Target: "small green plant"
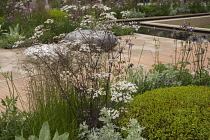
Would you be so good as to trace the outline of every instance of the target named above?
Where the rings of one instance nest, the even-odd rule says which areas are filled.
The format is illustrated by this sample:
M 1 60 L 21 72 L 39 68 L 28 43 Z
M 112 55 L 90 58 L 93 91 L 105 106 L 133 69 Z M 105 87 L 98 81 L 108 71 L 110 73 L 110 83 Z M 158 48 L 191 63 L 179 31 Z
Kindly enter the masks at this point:
M 162 139 L 160 140 L 173 139 L 208 139 L 210 136 L 210 127 L 209 129 L 210 122 L 209 117 L 210 113 L 209 110 L 210 102 L 209 104 L 210 96 L 210 87 L 200 86 L 181 86 L 183 87 L 178 87 L 162 88 L 151 91 L 148 91 L 141 95 L 136 96 L 129 106 L 128 109 L 129 112 L 125 114 L 121 120 L 121 124 L 125 124 L 125 122 L 128 122 L 128 118 L 133 118 L 137 119 L 140 124 L 146 127 L 142 132 L 142 136 L 148 139 Z
M 15 98 L 9 98 L 7 95 L 5 99 L 1 99 L 1 105 L 5 107 L 5 111 L 3 112 L 1 112 L 0 121 L 0 140 L 1 138 L 5 139 L 5 140 L 14 138 L 15 134 L 19 133 L 20 132 L 23 127 L 24 129 L 24 123 L 25 113 L 22 112 L 22 113 L 17 109 L 16 105 L 18 97 L 17 95 Z
M 190 13 L 189 4 L 190 3 L 186 3 L 184 4 L 179 5 L 177 4 L 171 4 L 170 9 L 170 15 L 175 15 L 186 14 Z
M 127 127 L 120 128 L 114 124 L 113 125 L 112 118 L 110 115 L 110 114 L 106 108 L 103 108 L 100 113 L 101 117 L 98 119 L 106 124 L 101 128 L 93 128 L 90 130 L 88 129 L 88 125 L 86 125 L 85 121 L 84 123 L 80 125 L 80 131 L 79 138 L 83 139 L 94 140 L 100 140 L 98 139 L 105 140 L 141 140 L 145 140 L 141 135 L 142 131 L 144 128 L 139 125 L 137 120 L 135 119 L 130 119 L 128 124 Z M 122 137 L 120 133 L 115 130 L 119 130 L 121 129 L 128 132 L 128 136 L 125 138 Z
M 182 86 L 180 85 L 187 83 L 183 81 L 187 78 L 189 79 L 189 77 L 182 77 L 182 79 L 180 79 L 180 72 L 176 69 L 175 69 L 173 65 L 169 63 L 168 64 L 164 64 L 160 63 L 156 65 L 153 65 L 154 68 L 149 71 L 143 66 L 142 65 L 138 66 L 128 69 L 127 73 L 128 75 L 127 80 L 134 83 L 138 86 L 138 94 L 141 94 L 145 92 L 146 91 L 155 89 L 159 88 L 175 86 Z M 192 78 L 192 76 L 191 75 L 190 82 Z
M 51 140 L 50 130 L 48 122 L 44 122 L 41 129 L 39 134 L 39 138 L 37 138 L 37 137 L 33 135 L 29 136 L 28 140 Z M 69 134 L 68 132 L 67 134 L 67 132 L 61 135 L 58 134 L 58 132 L 57 130 L 52 140 L 68 140 Z M 22 136 L 15 136 L 15 140 L 27 140 Z
M 193 1 L 193 2 L 189 4 L 189 8 L 192 14 L 193 13 L 202 13 L 207 12 L 207 6 L 199 1 L 195 1 L 197 0 Z
M 5 99 L 1 99 L 1 103 L 0 107 L 3 107 L 1 108 L 5 110 L 3 111 L 1 111 L 0 120 L 0 139 L 7 140 L 9 140 L 14 139 L 15 135 L 19 133 L 20 133 L 21 130 L 26 129 L 25 120 L 26 116 L 27 116 L 26 112 L 22 111 L 20 111 L 17 107 L 17 103 L 18 99 L 20 101 L 22 100 L 18 97 L 20 96 L 15 96 L 15 94 L 19 95 L 13 82 L 12 77 L 13 76 L 8 73 L 1 73 L 2 75 L 6 80 L 6 81 L 10 95 L 11 96 L 6 96 L 6 98 Z
M 13 29 L 10 25 L 9 28 L 9 33 L 4 33 L 4 37 L 2 37 L 2 39 L 0 41 L 0 46 L 3 48 L 12 48 L 12 47 L 17 40 L 18 42 L 20 35 L 20 27 L 18 23 Z
M 129 35 L 134 33 L 135 29 L 130 27 L 131 26 L 123 25 L 123 23 L 121 24 L 114 24 L 112 27 L 111 31 L 114 32 L 114 33 L 116 36 Z
M 9 26 L 9 34 L 5 34 L 8 36 L 15 38 L 19 38 L 20 34 L 20 27 L 18 23 L 14 28 L 13 30 L 13 28 Z
M 138 8 L 140 12 L 145 13 L 146 18 L 147 17 L 156 16 L 166 16 L 170 14 L 170 5 L 166 4 L 162 5 L 154 4 L 150 4 L 152 5 L 139 5 Z

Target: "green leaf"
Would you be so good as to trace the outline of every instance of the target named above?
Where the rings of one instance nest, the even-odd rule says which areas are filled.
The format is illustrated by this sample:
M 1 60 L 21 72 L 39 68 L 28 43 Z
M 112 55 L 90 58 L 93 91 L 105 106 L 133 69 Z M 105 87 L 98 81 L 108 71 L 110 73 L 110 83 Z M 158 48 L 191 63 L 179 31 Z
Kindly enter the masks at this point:
M 49 126 L 48 122 L 44 122 L 40 131 L 39 138 L 39 140 L 50 140 L 51 138 L 50 137 L 50 133 Z
M 4 106 L 6 106 L 6 102 L 2 99 L 1 100 L 1 104 Z
M 65 133 L 59 136 L 59 140 L 68 140 L 69 136 L 69 133 L 65 132 Z M 56 139 L 55 138 L 55 140 L 56 140 Z
M 58 132 L 57 130 L 53 138 L 53 140 L 58 140 L 59 139 Z
M 9 26 L 10 34 L 13 33 L 13 29 Z
M 28 140 L 40 140 L 35 136 L 31 136 L 33 135 L 29 136 Z
M 24 140 L 26 139 L 22 136 L 15 136 L 15 140 Z

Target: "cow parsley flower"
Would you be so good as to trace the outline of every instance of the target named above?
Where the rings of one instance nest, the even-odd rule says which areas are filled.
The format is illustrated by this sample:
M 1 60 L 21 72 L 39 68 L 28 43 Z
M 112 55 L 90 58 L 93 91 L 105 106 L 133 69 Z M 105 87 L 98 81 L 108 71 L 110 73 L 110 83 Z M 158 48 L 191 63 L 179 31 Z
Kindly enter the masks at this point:
M 28 58 L 34 60 L 36 60 L 44 58 L 57 59 L 59 56 L 59 54 L 66 55 L 68 51 L 68 49 L 65 45 L 59 44 L 38 44 L 40 45 L 35 45 L 26 49 L 24 52 L 24 55 Z
M 35 32 L 39 31 L 40 30 L 44 27 L 44 25 L 40 25 L 35 28 Z
M 120 112 L 117 110 L 110 108 L 105 108 L 105 107 L 101 109 L 101 112 L 105 112 L 105 114 L 103 113 L 101 113 L 102 116 L 102 114 L 106 116 L 106 115 L 110 117 L 110 119 L 115 119 L 119 117 L 120 116 Z M 100 118 L 99 117 L 99 119 L 100 119 Z
M 137 92 L 137 87 L 136 85 L 126 81 L 121 81 L 117 82 L 118 83 L 112 85 L 111 88 L 111 100 L 115 102 L 122 102 L 127 103 L 131 101 L 132 100 L 132 96 L 131 94 L 135 92 Z
M 12 48 L 16 48 L 20 45 L 24 43 L 24 41 L 16 41 L 12 47 Z
M 106 95 L 106 92 L 102 90 L 104 89 L 102 88 L 98 89 L 100 90 L 95 90 L 94 92 L 93 99 L 102 95 Z
M 47 19 L 47 21 L 43 22 L 49 24 L 54 22 L 54 20 L 52 19 Z
M 122 14 L 122 18 L 126 18 L 130 13 L 130 11 L 121 11 L 120 13 Z
M 79 50 L 79 51 L 84 52 L 90 52 L 90 49 L 89 44 L 82 44 Z
M 111 8 L 106 6 L 102 4 L 95 4 L 91 7 L 94 9 L 100 9 L 104 11 L 107 11 L 111 9 Z
M 65 81 L 67 81 L 69 79 L 72 74 L 73 73 L 71 73 L 68 71 L 62 71 L 62 73 L 60 73 L 60 78 L 64 80 Z

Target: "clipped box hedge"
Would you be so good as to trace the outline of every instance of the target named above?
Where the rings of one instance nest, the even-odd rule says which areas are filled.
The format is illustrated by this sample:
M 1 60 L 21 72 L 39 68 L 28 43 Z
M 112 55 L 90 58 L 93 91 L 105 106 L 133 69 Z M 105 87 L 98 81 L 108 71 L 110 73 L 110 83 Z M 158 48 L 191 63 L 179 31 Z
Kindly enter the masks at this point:
M 64 17 L 69 15 L 67 14 L 66 13 L 59 10 L 47 10 L 48 13 L 50 18 L 55 20 L 57 21 L 61 21 L 64 19 L 66 18 Z
M 147 139 L 174 140 L 206 140 L 210 139 L 210 87 L 198 86 L 183 86 L 181 87 L 161 88 L 156 90 L 148 91 L 143 94 L 136 96 L 130 104 L 128 108 L 128 113 L 126 113 L 124 117 L 120 120 L 121 125 L 125 125 L 125 123 L 129 121 L 130 118 L 135 118 L 139 121 L 140 125 L 146 127 L 143 131 L 142 136 Z

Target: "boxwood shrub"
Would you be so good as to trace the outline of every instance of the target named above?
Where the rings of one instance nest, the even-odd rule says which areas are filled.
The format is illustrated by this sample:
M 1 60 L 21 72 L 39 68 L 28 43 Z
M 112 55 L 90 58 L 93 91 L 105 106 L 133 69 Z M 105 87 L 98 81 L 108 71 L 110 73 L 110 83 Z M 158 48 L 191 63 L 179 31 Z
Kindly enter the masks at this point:
M 147 139 L 174 140 L 205 140 L 210 138 L 210 87 L 200 86 L 181 86 L 183 87 L 178 87 L 162 88 L 150 91 L 148 91 L 143 94 L 136 96 L 133 101 L 129 104 L 128 109 L 129 110 L 121 119 L 119 124 L 124 125 L 129 121 L 129 118 L 136 118 L 141 126 L 147 127 L 143 131 L 142 136 Z
M 53 19 L 57 21 L 61 21 L 64 19 L 66 18 L 64 17 L 69 15 L 64 12 L 57 10 L 47 10 L 48 13 L 51 19 Z

